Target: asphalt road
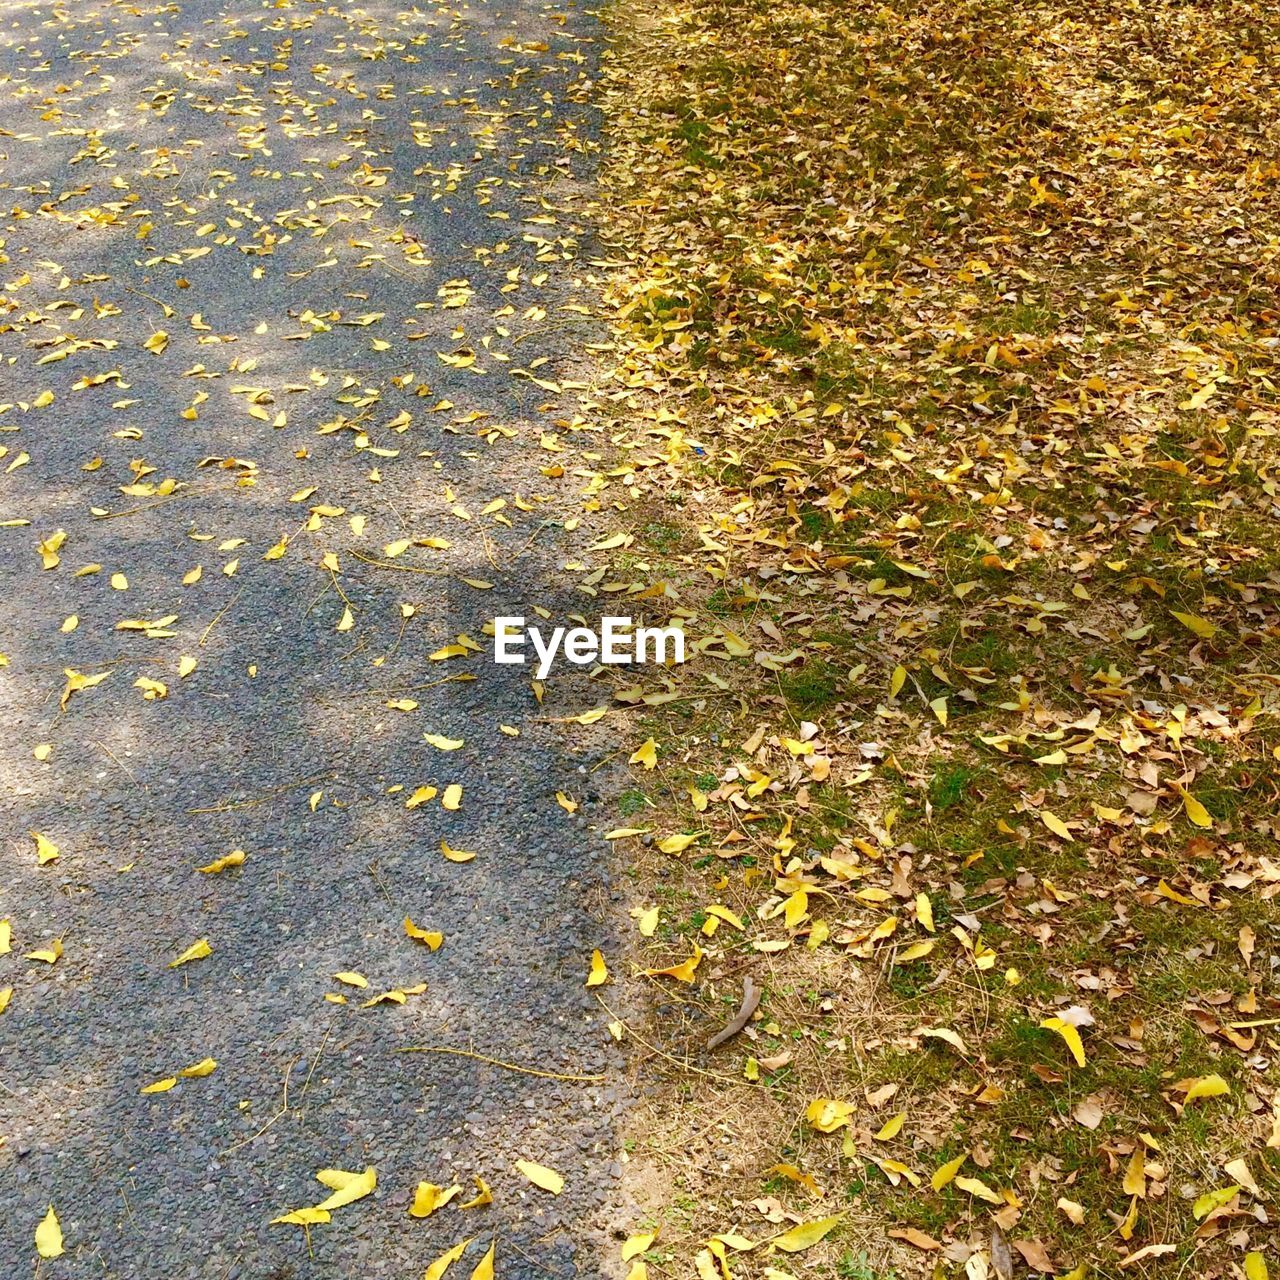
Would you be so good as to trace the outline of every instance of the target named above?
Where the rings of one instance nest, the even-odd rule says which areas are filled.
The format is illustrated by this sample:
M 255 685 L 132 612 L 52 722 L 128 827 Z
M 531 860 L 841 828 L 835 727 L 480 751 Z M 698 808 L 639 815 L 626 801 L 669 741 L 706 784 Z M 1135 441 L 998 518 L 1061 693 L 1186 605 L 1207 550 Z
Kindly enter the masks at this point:
M 591 180 L 591 84 L 600 44 L 594 18 L 566 0 L 480 0 L 459 6 L 142 0 L 141 4 L 3 4 L 0 48 L 0 543 L 3 763 L 0 913 L 13 934 L 0 979 L 13 992 L 0 1019 L 0 1276 L 134 1280 L 414 1277 L 450 1245 L 475 1237 L 451 1274 L 467 1276 L 494 1239 L 499 1277 L 604 1275 L 617 1255 L 621 1054 L 584 979 L 593 947 L 610 953 L 618 901 L 598 823 L 594 747 L 545 721 L 592 705 L 589 693 L 555 677 L 539 707 L 526 668 L 493 666 L 482 627 L 495 614 L 576 608 L 602 523 L 582 517 L 592 467 L 581 460 L 590 381 L 591 227 L 579 214 Z M 326 1198 L 317 1170 L 377 1168 L 377 1191 L 307 1229 L 270 1220 Z M 425 1221 L 407 1213 L 419 1180 L 465 1190 Z M 401 1053 L 412 1045 L 449 1047 L 594 1082 L 545 1078 L 458 1055 Z M 52 1204 L 66 1252 L 38 1260 L 33 1233 Z M 564 1175 L 562 1195 L 536 1188 L 513 1165 L 533 1160 Z M 209 1057 L 217 1069 L 153 1094 L 139 1091 Z M 405 935 L 404 917 L 445 937 L 437 952 Z M 202 938 L 213 953 L 173 969 L 169 963 Z M 245 861 L 214 875 L 197 870 L 236 849 Z M 465 633 L 480 649 L 434 659 Z M 465 1210 L 479 1176 L 494 1202 Z M 41 866 L 34 831 L 60 851 Z M 463 787 L 459 808 L 441 807 L 449 783 Z M 449 861 L 440 842 L 477 856 Z M 423 734 L 464 741 L 443 751 Z

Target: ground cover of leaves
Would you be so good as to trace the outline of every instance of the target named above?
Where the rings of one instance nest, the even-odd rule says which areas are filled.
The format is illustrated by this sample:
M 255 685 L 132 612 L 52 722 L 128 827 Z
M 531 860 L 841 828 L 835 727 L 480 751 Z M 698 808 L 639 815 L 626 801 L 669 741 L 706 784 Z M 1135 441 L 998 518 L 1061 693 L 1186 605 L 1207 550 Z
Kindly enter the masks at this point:
M 1280 638 L 1277 475 L 1280 213 L 1277 11 L 1264 3 L 805 3 L 800 0 L 651 0 L 617 8 L 605 82 L 605 168 L 618 470 L 638 499 L 606 589 L 687 630 L 691 661 L 662 678 L 620 679 L 613 697 L 637 715 L 617 841 L 636 849 L 636 925 L 655 1005 L 637 1054 L 666 1083 L 631 1127 L 633 1169 L 652 1195 L 635 1274 L 767 1277 L 1248 1276 L 1277 1273 L 1271 1226 L 1280 1178 L 1280 1082 L 1276 1073 Z M 763 995 L 745 1030 L 710 1052 L 706 1043 L 737 1011 L 747 978 Z

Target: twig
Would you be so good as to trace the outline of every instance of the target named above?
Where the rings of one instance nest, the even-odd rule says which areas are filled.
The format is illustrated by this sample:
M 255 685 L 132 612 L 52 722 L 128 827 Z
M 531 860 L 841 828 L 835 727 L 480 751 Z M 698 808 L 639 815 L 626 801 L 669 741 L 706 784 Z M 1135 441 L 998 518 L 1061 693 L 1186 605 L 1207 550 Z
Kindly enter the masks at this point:
M 107 521 L 128 516 L 149 510 L 177 499 L 195 496 L 200 490 L 188 491 L 184 489 L 164 496 L 153 502 L 139 505 L 118 511 L 95 515 L 94 519 L 100 521 Z
M 520 559 L 525 552 L 546 528 L 556 526 L 559 522 L 545 518 L 538 526 L 518 551 L 512 557 L 513 562 Z
M 426 1053 L 445 1054 L 463 1057 L 523 1074 L 544 1078 L 571 1082 L 594 1083 L 604 1082 L 609 1078 L 606 1074 L 592 1075 L 550 1072 L 532 1068 L 496 1059 L 472 1051 L 442 1046 L 404 1046 L 397 1051 L 404 1053 Z
M 138 780 L 132 771 L 121 761 L 116 756 L 107 746 L 100 741 L 95 740 L 95 745 L 99 747 L 108 757 L 115 764 L 130 777 L 133 782 L 137 785 Z M 146 784 L 142 784 L 144 789 L 147 790 Z
M 349 548 L 347 553 L 357 560 L 375 567 L 405 572 L 426 574 L 433 576 L 451 576 L 450 570 L 440 570 L 417 566 L 403 565 L 369 556 Z
M 386 696 L 421 691 L 452 682 L 474 680 L 474 673 L 459 673 L 422 684 L 406 685 L 367 689 L 357 689 L 349 692 L 346 697 L 359 697 Z M 317 701 L 328 703 L 331 701 L 323 694 L 311 694 Z
M 285 1072 L 283 1087 L 283 1097 L 280 1109 L 254 1134 L 219 1153 L 222 1157 L 236 1150 L 253 1142 L 265 1133 L 284 1115 L 289 1111 L 288 1094 L 289 1077 L 298 1058 L 296 1057 L 290 1060 Z
M 304 1098 L 310 1083 L 311 1079 L 322 1056 L 333 1027 L 332 1018 L 326 1029 L 321 1045 L 317 1051 L 303 1084 L 299 1099 L 299 1103 Z
M 203 647 L 213 629 L 221 619 L 238 601 L 243 594 L 243 587 L 213 619 L 203 633 L 198 643 L 199 647 Z
M 335 775 L 331 773 L 315 775 L 270 789 L 259 796 L 246 800 L 206 807 L 192 808 L 185 811 L 189 814 L 202 814 L 218 812 L 226 812 L 238 809 L 256 806 L 283 792 L 319 781 L 330 781 Z

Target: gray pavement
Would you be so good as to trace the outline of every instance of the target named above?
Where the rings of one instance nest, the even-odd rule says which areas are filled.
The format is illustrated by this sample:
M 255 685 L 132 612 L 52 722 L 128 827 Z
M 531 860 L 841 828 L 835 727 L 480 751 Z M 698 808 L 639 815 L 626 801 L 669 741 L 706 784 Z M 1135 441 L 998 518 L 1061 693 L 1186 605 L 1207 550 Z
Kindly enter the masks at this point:
M 617 1255 L 619 1120 L 627 1101 L 621 1055 L 584 980 L 593 946 L 612 954 L 618 909 L 592 769 L 607 747 L 544 722 L 600 700 L 557 677 L 538 706 L 525 668 L 493 666 L 482 627 L 494 614 L 589 607 L 574 588 L 608 519 L 581 517 L 597 435 L 576 430 L 591 372 L 591 227 L 581 214 L 591 178 L 591 85 L 601 37 L 593 17 L 566 1 L 491 0 L 456 6 L 195 0 L 0 5 L 0 546 L 3 760 L 0 914 L 13 931 L 0 982 L 14 991 L 0 1019 L 0 1275 L 72 1280 L 282 1280 L 414 1277 L 455 1242 L 476 1238 L 451 1274 L 467 1276 L 495 1238 L 498 1277 L 605 1275 Z M 307 1230 L 270 1219 L 325 1199 L 317 1170 L 377 1168 L 377 1190 Z M 546 1079 L 459 1056 L 400 1053 L 409 1045 L 447 1046 L 595 1082 Z M 423 1221 L 407 1214 L 419 1180 L 467 1192 Z M 38 1260 L 33 1232 L 52 1203 L 65 1233 L 62 1257 Z M 535 1160 L 565 1176 L 561 1196 L 534 1188 L 512 1165 Z M 139 1090 L 209 1056 L 218 1068 L 153 1095 Z M 404 917 L 446 938 L 436 952 L 404 935 Z M 462 1210 L 478 1175 L 492 1188 L 492 1205 Z M 173 969 L 169 961 L 207 937 L 213 954 Z M 402 1002 L 361 1007 L 371 995 L 424 984 Z M 236 849 L 245 862 L 215 875 L 196 870 Z M 465 633 L 482 651 L 431 660 Z M 61 852 L 38 866 L 34 830 Z M 106 680 L 69 693 L 67 670 Z M 59 939 L 56 964 L 24 958 Z M 460 808 L 441 808 L 449 783 L 463 786 Z M 410 810 L 405 801 L 424 785 L 441 793 Z M 345 970 L 366 976 L 367 990 L 334 981 Z M 424 733 L 465 741 L 442 752 Z M 477 857 L 446 860 L 440 841 Z

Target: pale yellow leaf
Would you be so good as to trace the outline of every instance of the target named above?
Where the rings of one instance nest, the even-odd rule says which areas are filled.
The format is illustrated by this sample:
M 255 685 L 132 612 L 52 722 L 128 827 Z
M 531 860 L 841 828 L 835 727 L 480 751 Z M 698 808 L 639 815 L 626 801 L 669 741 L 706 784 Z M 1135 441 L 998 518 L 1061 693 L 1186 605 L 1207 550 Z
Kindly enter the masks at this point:
M 194 943 L 167 966 L 171 969 L 198 959 L 207 957 L 212 954 L 212 949 L 206 937 Z
M 551 1168 L 528 1160 L 520 1159 L 515 1162 L 515 1168 L 535 1185 L 555 1195 L 559 1195 L 563 1190 L 565 1185 L 563 1176 Z
M 61 1256 L 64 1252 L 63 1234 L 54 1208 L 50 1205 L 47 1213 L 37 1227 L 35 1233 L 35 1244 L 38 1255 L 44 1259 L 53 1259 Z

